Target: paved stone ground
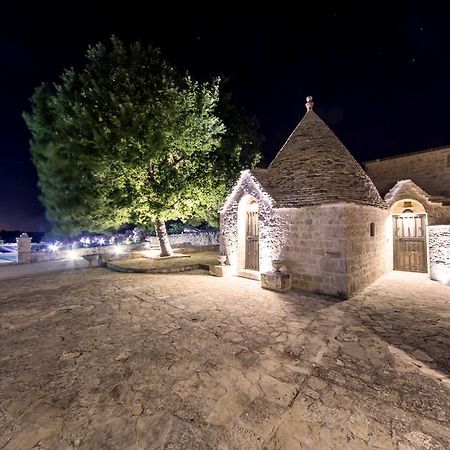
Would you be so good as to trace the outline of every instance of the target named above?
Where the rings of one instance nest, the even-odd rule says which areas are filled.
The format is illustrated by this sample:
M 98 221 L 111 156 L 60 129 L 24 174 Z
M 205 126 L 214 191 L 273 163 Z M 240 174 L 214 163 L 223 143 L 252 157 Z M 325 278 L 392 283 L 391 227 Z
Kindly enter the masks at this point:
M 55 273 L 47 273 L 0 282 L 0 449 L 9 449 L 269 449 L 450 449 L 450 289 L 420 275 L 396 273 L 385 277 L 362 294 L 346 302 L 297 292 L 279 294 L 259 289 L 257 281 L 211 277 L 199 271 L 169 275 L 120 274 L 97 268 Z

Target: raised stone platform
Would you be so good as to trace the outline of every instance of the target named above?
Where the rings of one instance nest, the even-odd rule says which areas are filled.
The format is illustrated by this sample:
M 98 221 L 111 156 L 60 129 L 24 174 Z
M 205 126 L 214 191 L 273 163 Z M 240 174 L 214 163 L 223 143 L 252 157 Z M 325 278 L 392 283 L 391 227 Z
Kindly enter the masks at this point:
M 261 274 L 261 288 L 279 292 L 285 292 L 290 290 L 292 286 L 291 283 L 291 274 L 286 272 L 267 272 Z

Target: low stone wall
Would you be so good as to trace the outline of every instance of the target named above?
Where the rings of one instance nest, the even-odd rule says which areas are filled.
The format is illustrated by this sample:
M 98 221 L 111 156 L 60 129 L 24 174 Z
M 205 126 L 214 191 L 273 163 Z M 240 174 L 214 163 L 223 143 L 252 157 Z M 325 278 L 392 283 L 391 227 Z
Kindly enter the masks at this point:
M 31 262 L 39 262 L 79 257 L 90 254 L 107 255 L 112 255 L 117 256 L 121 253 L 128 254 L 138 251 L 143 251 L 159 247 L 158 239 L 152 236 L 148 242 L 133 244 L 125 244 L 84 248 L 78 248 L 71 250 L 66 250 L 54 252 L 31 252 Z M 185 249 L 200 247 L 204 248 L 219 245 L 219 232 L 200 232 L 198 233 L 190 233 L 169 235 L 169 240 L 173 248 L 187 248 Z
M 66 250 L 53 252 L 33 252 L 31 255 L 31 263 L 80 257 L 91 254 L 106 255 L 118 255 L 122 253 L 127 254 L 136 251 L 148 249 L 146 243 L 137 243 L 139 244 L 117 245 L 113 245 L 100 247 L 84 248 L 78 248 L 70 250 Z
M 204 232 L 193 233 L 173 234 L 168 236 L 170 244 L 174 247 L 182 247 L 191 246 L 195 247 L 208 246 L 219 246 L 219 231 L 212 231 L 208 232 L 206 231 Z M 158 240 L 156 236 L 152 236 L 149 241 L 151 245 L 159 245 Z
M 450 225 L 428 225 L 429 250 L 430 270 L 430 276 L 432 280 L 440 281 L 445 284 L 450 284 Z

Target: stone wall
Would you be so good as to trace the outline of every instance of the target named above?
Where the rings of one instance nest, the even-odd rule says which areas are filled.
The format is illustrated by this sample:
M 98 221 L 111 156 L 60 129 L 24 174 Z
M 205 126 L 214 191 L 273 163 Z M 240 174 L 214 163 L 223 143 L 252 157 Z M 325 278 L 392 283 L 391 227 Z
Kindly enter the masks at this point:
M 450 225 L 433 225 L 428 227 L 429 251 L 430 273 L 431 279 L 450 285 Z
M 292 286 L 300 289 L 343 297 L 347 297 L 347 281 L 346 272 L 345 205 L 324 205 L 296 209 L 292 208 L 280 209 L 276 211 L 285 223 L 285 243 L 279 258 L 288 261 L 288 268 L 292 275 Z
M 445 148 L 422 152 L 390 158 L 383 159 L 366 162 L 364 165 L 366 171 L 378 189 L 382 197 L 400 180 L 410 179 L 422 188 L 432 196 L 442 196 L 450 198 L 450 148 Z
M 215 246 L 219 245 L 219 231 L 200 231 L 202 232 L 192 233 L 170 234 L 168 236 L 170 244 L 174 247 L 193 246 L 195 247 L 200 246 Z M 158 240 L 156 236 L 152 236 L 148 239 L 151 245 L 159 245 Z
M 392 222 L 387 210 L 366 206 L 348 204 L 346 206 L 347 268 L 348 275 L 347 284 L 347 291 L 350 296 L 358 292 L 392 269 L 393 262 L 392 229 Z M 371 235 L 371 223 L 374 232 L 374 236 Z
M 387 231 L 387 211 L 377 208 L 352 204 L 336 204 L 294 209 L 281 209 L 275 210 L 285 224 L 285 243 L 279 258 L 287 260 L 292 277 L 293 287 L 343 298 L 347 298 L 364 288 L 388 271 L 392 264 L 392 253 L 389 235 Z M 370 235 L 370 223 L 375 225 L 375 236 Z

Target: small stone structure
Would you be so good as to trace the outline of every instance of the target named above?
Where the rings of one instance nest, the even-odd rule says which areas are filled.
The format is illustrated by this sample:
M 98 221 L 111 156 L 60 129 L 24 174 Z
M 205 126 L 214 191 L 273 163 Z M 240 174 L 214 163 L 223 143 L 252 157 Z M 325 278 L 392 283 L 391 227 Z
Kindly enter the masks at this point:
M 267 169 L 244 170 L 221 209 L 221 252 L 228 254 L 228 261 L 235 273 L 247 276 L 248 240 L 248 221 L 245 214 L 251 204 L 258 202 L 258 254 L 262 285 L 266 287 L 281 282 L 281 274 L 274 280 L 271 270 L 271 261 L 281 259 L 289 262 L 290 279 L 293 287 L 347 298 L 365 287 L 387 271 L 385 224 L 388 215 L 386 203 L 382 200 L 374 184 L 349 152 L 329 128 L 313 111 L 312 99 L 308 97 L 306 114 Z
M 231 269 L 229 265 L 212 265 L 210 266 L 209 267 L 209 273 L 214 276 L 221 277 L 223 277 L 231 275 Z
M 290 290 L 292 285 L 292 279 L 291 274 L 287 272 L 277 271 L 270 271 L 261 274 L 261 288 L 279 292 L 285 292 Z
M 20 264 L 27 264 L 31 262 L 31 242 L 32 238 L 27 235 L 27 233 L 23 233 L 16 239 L 17 245 L 17 262 Z
M 439 148 L 366 162 L 364 166 L 388 204 L 390 214 L 394 217 L 399 217 L 406 211 L 410 211 L 415 214 L 423 217 L 426 225 L 426 233 L 422 233 L 425 244 L 425 251 L 423 257 L 426 261 L 424 272 L 429 270 L 431 279 L 443 282 L 445 284 L 450 281 L 449 242 L 450 212 L 450 147 Z M 397 258 L 391 241 L 385 250 L 391 259 Z M 395 229 L 389 233 L 395 236 Z

